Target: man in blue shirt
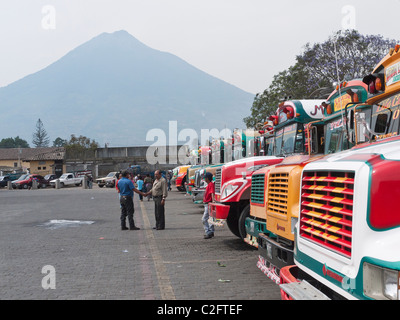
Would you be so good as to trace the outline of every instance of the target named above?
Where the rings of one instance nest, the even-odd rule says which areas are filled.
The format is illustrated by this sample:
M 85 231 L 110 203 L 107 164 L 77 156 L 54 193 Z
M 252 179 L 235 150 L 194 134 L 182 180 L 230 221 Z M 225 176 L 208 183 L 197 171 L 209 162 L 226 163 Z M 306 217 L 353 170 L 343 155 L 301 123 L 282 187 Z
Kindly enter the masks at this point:
M 128 217 L 129 226 L 129 230 L 136 230 L 140 230 L 140 228 L 136 227 L 133 219 L 134 210 L 133 197 L 133 192 L 137 193 L 143 196 L 145 194 L 135 188 L 133 182 L 129 179 L 130 173 L 127 171 L 122 171 L 122 178 L 118 182 L 117 187 L 119 191 L 120 195 L 121 213 L 121 230 L 128 230 L 126 226 L 126 217 Z

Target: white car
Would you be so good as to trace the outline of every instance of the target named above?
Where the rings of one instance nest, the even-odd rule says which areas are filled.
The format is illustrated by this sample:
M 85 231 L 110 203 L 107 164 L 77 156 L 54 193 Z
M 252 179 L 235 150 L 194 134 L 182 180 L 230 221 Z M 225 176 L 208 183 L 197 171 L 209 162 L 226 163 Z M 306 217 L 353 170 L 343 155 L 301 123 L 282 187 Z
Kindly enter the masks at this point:
M 100 188 L 101 188 L 107 184 L 107 181 L 111 181 L 110 182 L 114 180 L 117 173 L 118 172 L 109 172 L 106 177 L 96 179 L 96 182 Z
M 76 176 L 72 173 L 64 173 L 64 174 L 60 176 L 59 181 L 60 179 L 60 187 L 69 186 L 69 185 L 73 185 L 77 186 L 82 185 L 83 177 L 74 177 Z M 57 179 L 55 179 L 50 181 L 50 185 L 54 187 L 55 187 Z

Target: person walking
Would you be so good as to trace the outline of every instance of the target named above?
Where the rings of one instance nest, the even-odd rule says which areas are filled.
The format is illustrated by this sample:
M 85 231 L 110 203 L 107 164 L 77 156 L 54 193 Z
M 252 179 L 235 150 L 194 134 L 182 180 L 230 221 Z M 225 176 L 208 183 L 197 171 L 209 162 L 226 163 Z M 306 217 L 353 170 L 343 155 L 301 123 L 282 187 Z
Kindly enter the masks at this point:
M 86 175 L 87 188 L 92 189 L 93 179 L 91 175 L 87 174 Z
M 120 202 L 121 197 L 120 192 L 118 188 L 118 183 L 119 181 L 122 177 L 122 172 L 121 172 L 116 175 L 116 179 L 115 186 L 118 194 L 119 200 L 119 204 Z M 122 208 L 121 204 L 120 207 L 121 208 Z
M 147 194 L 151 193 L 154 200 L 155 206 L 155 218 L 156 224 L 153 229 L 160 230 L 165 230 L 165 200 L 168 196 L 167 183 L 165 178 L 161 174 L 161 170 L 155 170 L 155 180 L 151 189 Z
M 211 202 L 214 202 L 215 186 L 213 181 L 213 177 L 212 173 L 208 172 L 207 172 L 205 176 L 205 181 L 207 185 L 203 198 L 204 208 L 204 213 L 202 219 L 203 224 L 205 232 L 204 239 L 209 239 L 213 237 L 214 237 L 214 225 L 210 225 L 208 222 L 209 216 L 209 205 L 207 205 Z
M 120 219 L 121 221 L 121 230 L 128 230 L 126 226 L 126 218 L 128 218 L 129 226 L 129 230 L 141 230 L 137 226 L 136 228 L 133 217 L 134 211 L 133 196 L 133 192 L 144 195 L 144 193 L 136 189 L 130 177 L 130 173 L 127 171 L 122 171 L 122 178 L 118 182 L 117 187 L 119 191 L 120 195 L 121 215 Z
M 171 171 L 168 171 L 167 174 L 167 179 L 168 191 L 169 191 L 173 190 L 171 188 L 171 183 L 172 175 Z
M 141 176 L 138 176 L 137 184 L 138 190 L 142 191 L 143 193 L 144 182 L 145 181 L 143 181 Z M 143 201 L 143 197 L 140 193 L 139 195 L 140 201 Z

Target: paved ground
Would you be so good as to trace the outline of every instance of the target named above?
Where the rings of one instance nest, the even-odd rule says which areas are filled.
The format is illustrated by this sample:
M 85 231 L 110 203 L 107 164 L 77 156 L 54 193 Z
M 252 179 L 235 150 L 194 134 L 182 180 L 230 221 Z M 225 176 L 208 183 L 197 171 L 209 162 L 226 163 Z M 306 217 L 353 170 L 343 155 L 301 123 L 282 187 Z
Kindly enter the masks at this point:
M 166 230 L 154 231 L 154 203 L 146 200 L 141 203 L 135 194 L 135 219 L 141 231 L 121 231 L 119 227 L 119 207 L 117 195 L 114 189 L 98 188 L 87 190 L 75 187 L 66 189 L 26 190 L 0 190 L 0 300 L 35 300 L 74 300 L 90 299 L 95 300 L 232 300 L 280 300 L 278 286 L 268 279 L 256 266 L 258 253 L 229 232 L 226 226 L 218 229 L 213 239 L 204 240 L 201 219 L 203 209 L 181 193 L 172 190 L 166 204 Z M 49 224 L 50 220 L 72 220 L 88 223 L 70 226 Z

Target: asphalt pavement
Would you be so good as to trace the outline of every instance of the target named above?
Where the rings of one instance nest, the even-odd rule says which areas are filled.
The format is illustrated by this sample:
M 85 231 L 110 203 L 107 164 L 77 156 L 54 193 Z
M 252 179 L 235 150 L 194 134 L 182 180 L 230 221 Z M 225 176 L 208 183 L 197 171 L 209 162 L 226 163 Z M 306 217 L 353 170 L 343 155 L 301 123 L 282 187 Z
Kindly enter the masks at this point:
M 120 212 L 118 196 L 114 188 L 99 188 L 95 186 L 92 190 L 73 187 L 62 189 L 16 190 L 0 189 L 0 300 L 153 300 L 164 301 L 181 300 L 220 301 L 281 300 L 278 286 L 264 275 L 256 266 L 258 258 L 257 252 L 231 233 L 226 226 L 217 228 L 213 239 L 203 239 L 204 233 L 201 220 L 204 207 L 194 203 L 183 193 L 174 190 L 169 193 L 166 204 L 166 230 L 154 230 L 154 203 L 145 199 L 142 203 L 136 193 L 134 198 L 135 222 L 142 229 L 135 231 L 121 231 L 120 226 Z M 169 311 L 159 309 L 160 313 Z

